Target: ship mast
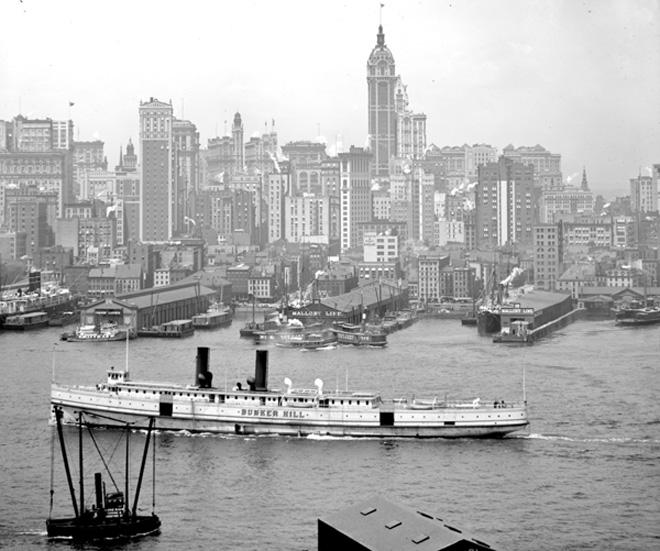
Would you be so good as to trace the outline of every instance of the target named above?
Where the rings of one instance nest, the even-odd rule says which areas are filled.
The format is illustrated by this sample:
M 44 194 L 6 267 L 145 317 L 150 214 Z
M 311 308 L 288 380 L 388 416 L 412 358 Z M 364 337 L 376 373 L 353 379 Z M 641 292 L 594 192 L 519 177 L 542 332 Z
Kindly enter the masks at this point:
M 152 431 L 155 420 L 153 417 L 150 417 L 149 424 L 146 439 L 139 475 L 135 493 L 134 501 L 133 506 L 132 513 L 134 517 L 137 515 L 137 509 L 140 492 L 146 461 L 148 454 L 149 445 Z
M 82 418 L 82 412 L 79 412 L 78 424 L 79 448 L 79 480 L 80 492 L 79 496 L 80 506 L 80 513 L 81 515 L 85 512 L 84 499 L 84 487 L 83 456 L 83 441 Z
M 64 464 L 67 481 L 70 493 L 75 516 L 77 519 L 80 516 L 77 504 L 73 482 L 69 465 L 63 433 L 61 419 L 63 414 L 61 408 L 55 406 L 54 410 L 56 421 L 58 436 Z

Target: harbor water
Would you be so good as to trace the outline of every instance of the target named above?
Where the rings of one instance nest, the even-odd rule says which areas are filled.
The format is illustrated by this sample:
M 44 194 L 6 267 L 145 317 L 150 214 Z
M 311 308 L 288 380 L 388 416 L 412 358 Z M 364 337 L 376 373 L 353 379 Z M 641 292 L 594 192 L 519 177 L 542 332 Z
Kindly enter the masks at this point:
M 408 440 L 254 437 L 158 433 L 156 437 L 156 510 L 162 521 L 162 534 L 112 549 L 159 550 L 200 549 L 316 550 L 316 519 L 375 495 L 433 514 L 498 549 L 516 550 L 621 549 L 658 549 L 660 545 L 660 327 L 618 328 L 610 321 L 577 321 L 531 346 L 498 345 L 455 320 L 426 319 L 390 336 L 385 349 L 340 348 L 315 351 L 270 348 L 270 386 L 283 387 L 284 376 L 292 379 L 295 387 L 311 387 L 318 376 L 329 389 L 378 390 L 386 398 L 465 398 L 487 400 L 520 400 L 525 386 L 531 423 L 528 430 L 503 439 Z M 91 385 L 104 381 L 107 367 L 129 365 L 132 379 L 193 384 L 196 346 L 210 346 L 214 386 L 230 387 L 254 373 L 254 343 L 239 339 L 240 318 L 229 327 L 197 334 L 184 340 L 140 339 L 131 342 L 127 356 L 124 342 L 92 343 L 60 342 L 57 328 L 21 333 L 0 332 L 0 414 L 2 433 L 0 444 L 0 549 L 66 549 L 67 545 L 46 541 L 45 520 L 48 514 L 52 449 L 55 453 L 54 515 L 72 514 L 57 444 L 49 420 L 49 388 L 53 375 L 58 382 Z M 99 445 L 109 453 L 122 456 L 114 447 L 116 431 L 98 431 Z M 147 511 L 151 508 L 151 472 L 147 473 L 141 506 Z M 138 463 L 144 435 L 132 436 L 132 454 Z M 70 456 L 75 451 L 76 429 L 65 427 Z

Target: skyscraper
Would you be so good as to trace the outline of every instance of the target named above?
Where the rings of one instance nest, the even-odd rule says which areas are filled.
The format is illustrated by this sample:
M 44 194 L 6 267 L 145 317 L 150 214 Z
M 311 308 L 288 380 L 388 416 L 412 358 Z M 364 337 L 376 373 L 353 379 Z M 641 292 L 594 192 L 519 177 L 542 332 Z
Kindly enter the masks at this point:
M 481 246 L 492 247 L 516 243 L 531 245 L 533 240 L 532 228 L 535 223 L 534 214 L 535 197 L 534 190 L 534 165 L 524 164 L 502 156 L 498 162 L 478 166 L 478 184 L 475 190 L 475 201 L 477 244 Z
M 240 173 L 244 171 L 244 132 L 240 113 L 235 113 L 235 114 L 232 126 L 233 150 L 234 162 L 234 170 L 236 173 Z
M 397 117 L 395 101 L 395 89 L 397 85 L 397 80 L 393 55 L 385 44 L 384 35 L 382 25 L 379 25 L 376 44 L 369 57 L 367 65 L 368 101 L 368 121 L 369 143 L 373 158 L 372 163 L 374 176 L 388 176 L 390 158 L 396 154 L 396 127 Z
M 630 186 L 631 208 L 633 213 L 644 213 L 657 211 L 658 207 L 658 196 L 657 181 L 650 176 L 642 176 L 641 173 L 638 177 L 630 179 Z
M 359 224 L 371 221 L 372 216 L 371 195 L 371 176 L 370 167 L 372 159 L 371 153 L 361 148 L 351 146 L 349 153 L 339 153 L 340 167 L 340 183 L 341 231 L 340 239 L 341 249 L 344 252 L 352 248 L 363 246 L 358 237 Z
M 173 221 L 173 193 L 174 189 L 173 156 L 173 109 L 171 103 L 162 102 L 152 97 L 149 101 L 140 103 L 139 111 L 140 125 L 140 151 L 141 167 L 140 190 L 140 240 L 144 242 L 168 240 L 172 237 Z
M 181 234 L 190 232 L 186 218 L 194 218 L 191 206 L 194 202 L 199 186 L 198 182 L 199 168 L 199 134 L 195 125 L 190 121 L 173 119 L 173 136 L 175 156 L 174 193 L 174 217 L 173 224 L 175 233 Z

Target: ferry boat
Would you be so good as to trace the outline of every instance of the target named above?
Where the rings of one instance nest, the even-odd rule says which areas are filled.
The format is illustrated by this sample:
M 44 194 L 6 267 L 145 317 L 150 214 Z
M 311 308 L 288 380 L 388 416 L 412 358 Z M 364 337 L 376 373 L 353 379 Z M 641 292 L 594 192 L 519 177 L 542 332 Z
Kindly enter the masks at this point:
M 330 330 L 336 334 L 338 343 L 343 344 L 350 344 L 358 346 L 370 346 L 379 347 L 386 346 L 387 342 L 387 335 L 383 330 L 369 329 L 359 325 L 342 322 L 334 325 Z
M 232 320 L 232 312 L 230 307 L 226 306 L 213 306 L 205 312 L 193 316 L 192 323 L 195 329 L 211 329 L 221 327 L 225 327 L 231 324 Z
M 140 382 L 131 380 L 128 370 L 108 369 L 106 382 L 93 386 L 73 386 L 54 383 L 51 388 L 51 405 L 62 410 L 64 422 L 75 424 L 79 411 L 86 415 L 88 422 L 111 428 L 131 422 L 134 429 L 147 428 L 150 418 L 157 418 L 159 430 L 182 430 L 197 432 L 267 435 L 271 434 L 296 436 L 323 435 L 342 437 L 407 437 L 426 438 L 449 437 L 499 437 L 528 427 L 527 400 L 518 403 L 484 402 L 477 398 L 465 400 L 385 400 L 376 392 L 326 391 L 321 379 L 316 379 L 313 388 L 294 388 L 289 378 L 284 379 L 285 390 L 268 387 L 268 351 L 256 350 L 255 375 L 247 380 L 247 386 L 238 383 L 230 390 L 212 386 L 213 376 L 209 369 L 209 348 L 199 347 L 197 351 L 194 385 L 169 384 L 158 382 Z
M 22 331 L 43 328 L 48 326 L 49 318 L 48 314 L 45 312 L 29 312 L 31 313 L 26 313 L 7 317 L 3 325 L 3 329 Z
M 173 320 L 148 329 L 142 329 L 138 331 L 138 336 L 141 337 L 178 338 L 188 337 L 193 335 L 195 330 L 192 320 Z

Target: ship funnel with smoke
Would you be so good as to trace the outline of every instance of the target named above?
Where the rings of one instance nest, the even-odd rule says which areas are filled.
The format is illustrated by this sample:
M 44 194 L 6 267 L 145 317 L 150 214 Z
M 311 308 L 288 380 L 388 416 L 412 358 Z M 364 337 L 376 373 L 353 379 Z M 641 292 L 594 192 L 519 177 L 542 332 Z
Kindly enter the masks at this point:
M 512 271 L 505 279 L 500 282 L 500 285 L 505 286 L 506 286 L 510 285 L 513 280 L 524 272 L 524 270 L 519 267 L 515 266 Z

